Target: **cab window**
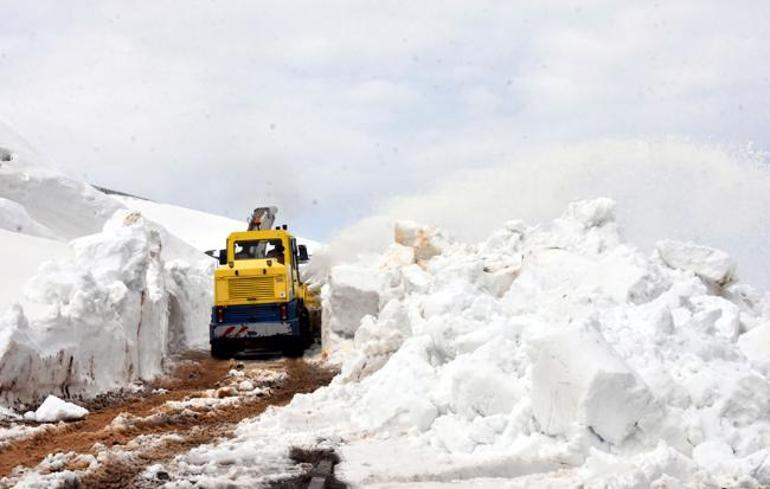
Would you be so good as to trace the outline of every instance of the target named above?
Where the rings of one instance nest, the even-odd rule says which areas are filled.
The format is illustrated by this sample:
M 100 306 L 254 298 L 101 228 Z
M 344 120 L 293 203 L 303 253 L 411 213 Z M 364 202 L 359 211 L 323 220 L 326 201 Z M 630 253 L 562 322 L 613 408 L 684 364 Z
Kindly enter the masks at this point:
M 274 259 L 283 264 L 285 260 L 284 246 L 282 240 L 278 239 L 273 239 L 269 240 L 242 240 L 234 242 L 234 254 L 235 260 L 264 259 Z

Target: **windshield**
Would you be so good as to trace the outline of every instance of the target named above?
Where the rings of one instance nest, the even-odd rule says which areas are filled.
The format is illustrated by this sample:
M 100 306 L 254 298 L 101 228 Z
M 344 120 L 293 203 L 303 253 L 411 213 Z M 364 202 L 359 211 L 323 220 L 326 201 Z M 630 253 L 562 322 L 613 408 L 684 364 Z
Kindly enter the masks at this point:
M 234 254 L 235 260 L 254 259 L 261 259 L 270 258 L 278 260 L 280 263 L 284 263 L 284 247 L 281 239 L 272 239 L 270 240 L 243 240 L 234 242 Z

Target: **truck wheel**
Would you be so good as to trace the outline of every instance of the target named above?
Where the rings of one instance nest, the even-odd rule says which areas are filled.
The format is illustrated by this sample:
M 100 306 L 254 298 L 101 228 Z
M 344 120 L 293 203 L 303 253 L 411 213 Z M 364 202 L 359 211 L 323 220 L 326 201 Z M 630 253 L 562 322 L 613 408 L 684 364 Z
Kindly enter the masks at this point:
M 284 356 L 292 358 L 298 358 L 303 356 L 305 351 L 305 347 L 304 343 L 300 339 L 296 339 L 291 341 L 294 343 L 288 346 L 284 349 Z
M 289 338 L 288 340 L 289 344 L 284 348 L 284 354 L 289 357 L 300 357 L 304 355 L 305 350 L 309 347 L 311 338 L 310 331 L 309 313 L 305 307 L 301 305 L 299 313 L 299 336 Z
M 232 349 L 225 345 L 221 344 L 222 343 L 217 341 L 211 343 L 211 357 L 219 359 L 228 359 L 232 357 L 233 353 Z
M 311 328 L 311 323 L 310 314 L 307 308 L 303 306 L 300 312 L 300 325 L 301 341 L 305 349 L 311 346 L 313 342 L 313 338 Z

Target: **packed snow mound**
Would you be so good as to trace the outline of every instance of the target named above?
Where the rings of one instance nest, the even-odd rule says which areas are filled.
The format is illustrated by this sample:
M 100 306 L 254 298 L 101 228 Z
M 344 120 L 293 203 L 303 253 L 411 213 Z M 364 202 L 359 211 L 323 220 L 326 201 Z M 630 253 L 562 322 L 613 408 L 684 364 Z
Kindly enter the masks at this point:
M 405 487 L 418 481 L 438 487 L 531 487 L 555 484 L 559 487 L 676 487 L 702 485 L 770 484 L 770 380 L 768 376 L 770 296 L 735 281 L 734 267 L 723 252 L 687 243 L 664 242 L 650 257 L 622 241 L 615 220 L 615 203 L 609 199 L 575 202 L 549 227 L 535 227 L 513 220 L 476 245 L 457 242 L 435 229 L 402 222 L 396 229 L 396 242 L 381 257 L 332 267 L 323 292 L 326 350 L 332 359 L 341 363 L 341 372 L 329 386 L 308 395 L 297 395 L 290 405 L 240 425 L 233 440 L 193 450 L 173 463 L 178 476 L 192 475 L 201 484 L 227 481 L 233 484 L 268 475 L 266 466 L 290 468 L 285 456 L 289 445 L 333 445 L 344 458 L 336 473 L 356 486 Z
M 88 410 L 73 403 L 67 402 L 55 396 L 48 396 L 35 412 L 30 411 L 24 414 L 24 420 L 40 423 L 52 423 L 60 421 L 73 421 L 83 419 L 89 414 Z

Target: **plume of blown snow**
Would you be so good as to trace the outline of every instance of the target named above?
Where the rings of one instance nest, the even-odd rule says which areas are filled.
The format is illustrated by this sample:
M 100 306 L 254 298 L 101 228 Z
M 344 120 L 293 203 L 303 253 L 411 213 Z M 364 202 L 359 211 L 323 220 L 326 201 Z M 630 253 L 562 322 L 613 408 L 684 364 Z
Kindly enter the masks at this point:
M 466 242 L 475 242 L 487 235 L 502 220 L 515 216 L 529 222 L 541 222 L 554 218 L 571 201 L 601 196 L 613 198 L 620 205 L 619 224 L 628 240 L 649 251 L 657 240 L 667 238 L 700 242 L 728 250 L 738 263 L 738 271 L 743 280 L 764 287 L 770 286 L 770 261 L 765 250 L 770 234 L 770 168 L 765 155 L 750 148 L 737 149 L 679 140 L 644 141 L 640 140 L 617 140 L 525 149 L 501 163 L 462 171 L 437 180 L 435 187 L 418 195 L 396 197 L 385 203 L 376 215 L 365 219 L 339 233 L 317 263 L 318 268 L 349 259 L 352 255 L 381 250 L 391 241 L 394 221 L 408 219 L 438 226 Z

